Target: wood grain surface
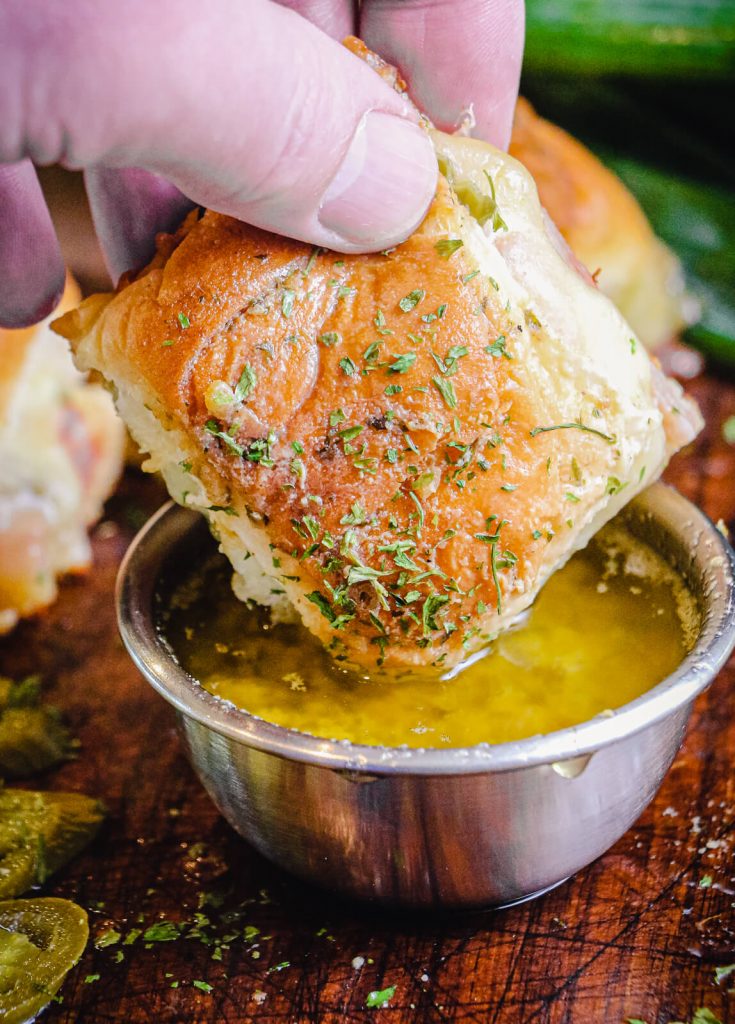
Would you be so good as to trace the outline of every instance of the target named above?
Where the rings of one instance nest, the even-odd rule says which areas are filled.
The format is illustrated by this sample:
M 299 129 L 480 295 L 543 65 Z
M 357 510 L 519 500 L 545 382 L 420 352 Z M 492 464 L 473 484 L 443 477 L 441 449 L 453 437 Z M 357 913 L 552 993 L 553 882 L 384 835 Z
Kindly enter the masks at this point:
M 692 1020 L 701 1006 L 724 1024 L 735 1019 L 735 971 L 717 984 L 715 968 L 735 963 L 735 772 L 735 671 L 731 664 L 699 701 L 684 745 L 651 808 L 611 851 L 551 894 L 510 910 L 436 917 L 380 912 L 349 904 L 291 879 L 246 846 L 216 813 L 183 757 L 169 709 L 138 675 L 121 646 L 114 621 L 113 588 L 118 563 L 137 526 L 164 498 L 157 481 L 130 473 L 95 533 L 95 566 L 87 577 L 67 581 L 56 606 L 0 643 L 0 667 L 5 674 L 43 673 L 49 699 L 62 709 L 83 743 L 79 756 L 35 784 L 97 795 L 107 802 L 110 816 L 95 843 L 42 891 L 77 900 L 90 911 L 92 938 L 118 941 L 99 949 L 92 943 L 62 989 L 63 1000 L 44 1012 L 46 1024 L 188 1024 L 337 1022 L 531 1024 L 617 1024 L 629 1017 L 653 1024 Z M 721 439 L 721 423 L 735 412 L 735 388 L 703 376 L 690 385 L 708 420 L 708 431 L 671 466 L 667 477 L 711 516 L 735 527 L 735 451 Z M 367 1007 L 369 993 L 395 986 L 395 993 L 384 1008 Z M 155 938 L 180 933 L 174 941 L 146 941 L 142 932 L 161 920 L 181 926 L 154 930 Z

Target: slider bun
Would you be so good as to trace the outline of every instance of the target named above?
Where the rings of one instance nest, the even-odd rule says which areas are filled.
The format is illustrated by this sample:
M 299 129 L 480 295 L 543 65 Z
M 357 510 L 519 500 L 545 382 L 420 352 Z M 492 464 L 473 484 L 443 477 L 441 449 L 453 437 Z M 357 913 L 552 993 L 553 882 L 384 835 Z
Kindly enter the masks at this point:
M 92 557 L 86 528 L 101 514 L 102 504 L 114 485 L 121 468 L 124 430 L 109 396 L 99 384 L 91 384 L 75 369 L 66 344 L 50 330 L 48 320 L 24 330 L 0 330 L 0 587 L 0 634 L 8 631 L 22 618 L 52 603 L 57 594 L 57 578 L 65 572 L 85 570 Z M 68 277 L 59 310 L 73 309 L 81 296 L 75 283 Z
M 162 237 L 153 263 L 112 295 L 94 296 L 54 325 L 72 343 L 79 367 L 104 375 L 128 426 L 177 501 L 203 511 L 235 570 L 238 594 L 272 606 L 275 616 L 298 613 L 335 655 L 365 665 L 450 667 L 484 643 L 530 605 L 544 581 L 627 501 L 659 475 L 672 452 L 695 436 L 702 423 L 695 405 L 659 372 L 613 304 L 577 268 L 567 248 L 545 219 L 531 175 L 520 163 L 483 142 L 432 132 L 442 172 L 434 201 L 421 227 L 405 243 L 385 253 L 345 256 L 267 233 L 213 212 L 192 212 L 175 235 Z

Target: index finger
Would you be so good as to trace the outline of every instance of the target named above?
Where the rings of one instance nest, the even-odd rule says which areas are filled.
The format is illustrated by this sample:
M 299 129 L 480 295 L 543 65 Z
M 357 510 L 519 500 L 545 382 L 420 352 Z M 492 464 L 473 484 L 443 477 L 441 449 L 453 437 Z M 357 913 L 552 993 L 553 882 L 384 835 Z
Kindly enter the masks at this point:
M 388 61 L 398 66 L 408 83 L 411 97 L 432 119 L 440 129 L 453 130 L 458 126 L 464 112 L 471 108 L 476 121 L 472 134 L 503 148 L 509 143 L 520 74 L 524 36 L 524 6 L 522 0 L 366 0 L 361 7 L 360 34 L 366 44 Z

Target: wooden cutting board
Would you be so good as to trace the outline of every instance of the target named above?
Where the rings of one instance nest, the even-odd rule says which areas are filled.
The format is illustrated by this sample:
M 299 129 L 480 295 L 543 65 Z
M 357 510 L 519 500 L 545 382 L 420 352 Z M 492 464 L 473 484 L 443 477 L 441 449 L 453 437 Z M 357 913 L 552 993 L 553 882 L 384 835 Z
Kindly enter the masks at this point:
M 68 581 L 55 608 L 0 643 L 0 671 L 15 676 L 40 671 L 46 680 L 47 698 L 61 707 L 83 744 L 78 759 L 36 781 L 40 787 L 76 790 L 104 798 L 110 817 L 93 846 L 44 887 L 44 893 L 73 898 L 89 909 L 93 941 L 61 990 L 62 1000 L 44 1012 L 45 1024 L 245 1024 L 336 1024 L 342 1022 L 500 1024 L 621 1024 L 628 1017 L 654 1024 L 690 1020 L 704 1006 L 723 1024 L 735 1019 L 735 970 L 717 984 L 714 969 L 735 963 L 735 672 L 731 664 L 697 705 L 687 739 L 651 808 L 608 854 L 543 899 L 501 912 L 422 916 L 364 909 L 305 886 L 268 864 L 233 833 L 216 812 L 190 770 L 178 742 L 170 710 L 139 676 L 122 648 L 114 622 L 113 587 L 119 561 L 135 530 L 165 497 L 156 481 L 130 472 L 94 534 L 95 566 L 87 577 Z M 714 519 L 735 525 L 735 451 L 722 440 L 721 423 L 735 412 L 735 387 L 702 377 L 690 385 L 708 420 L 708 431 L 671 466 L 667 477 Z M 396 987 L 383 1008 L 368 1007 L 370 993 Z

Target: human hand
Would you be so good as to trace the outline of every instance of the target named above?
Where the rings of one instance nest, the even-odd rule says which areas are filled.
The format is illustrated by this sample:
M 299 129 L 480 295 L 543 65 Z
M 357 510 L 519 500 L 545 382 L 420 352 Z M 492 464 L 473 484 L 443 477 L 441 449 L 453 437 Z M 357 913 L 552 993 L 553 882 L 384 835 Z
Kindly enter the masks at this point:
M 113 276 L 150 258 L 155 232 L 174 228 L 192 201 L 276 232 L 345 252 L 380 250 L 403 240 L 421 222 L 436 185 L 436 161 L 427 136 L 417 125 L 413 107 L 335 40 L 353 31 L 401 69 L 414 99 L 441 127 L 452 129 L 463 111 L 472 103 L 479 135 L 506 146 L 518 82 L 523 32 L 523 0 L 364 0 L 358 20 L 352 0 L 287 0 L 287 6 L 263 0 L 210 0 L 204 14 L 197 0 L 125 0 L 111 6 L 83 0 L 50 5 L 43 0 L 5 0 L 0 10 L 0 270 L 4 282 L 0 300 L 0 325 L 20 327 L 43 317 L 54 307 L 63 286 L 63 266 L 57 241 L 31 162 L 83 168 L 97 230 Z

